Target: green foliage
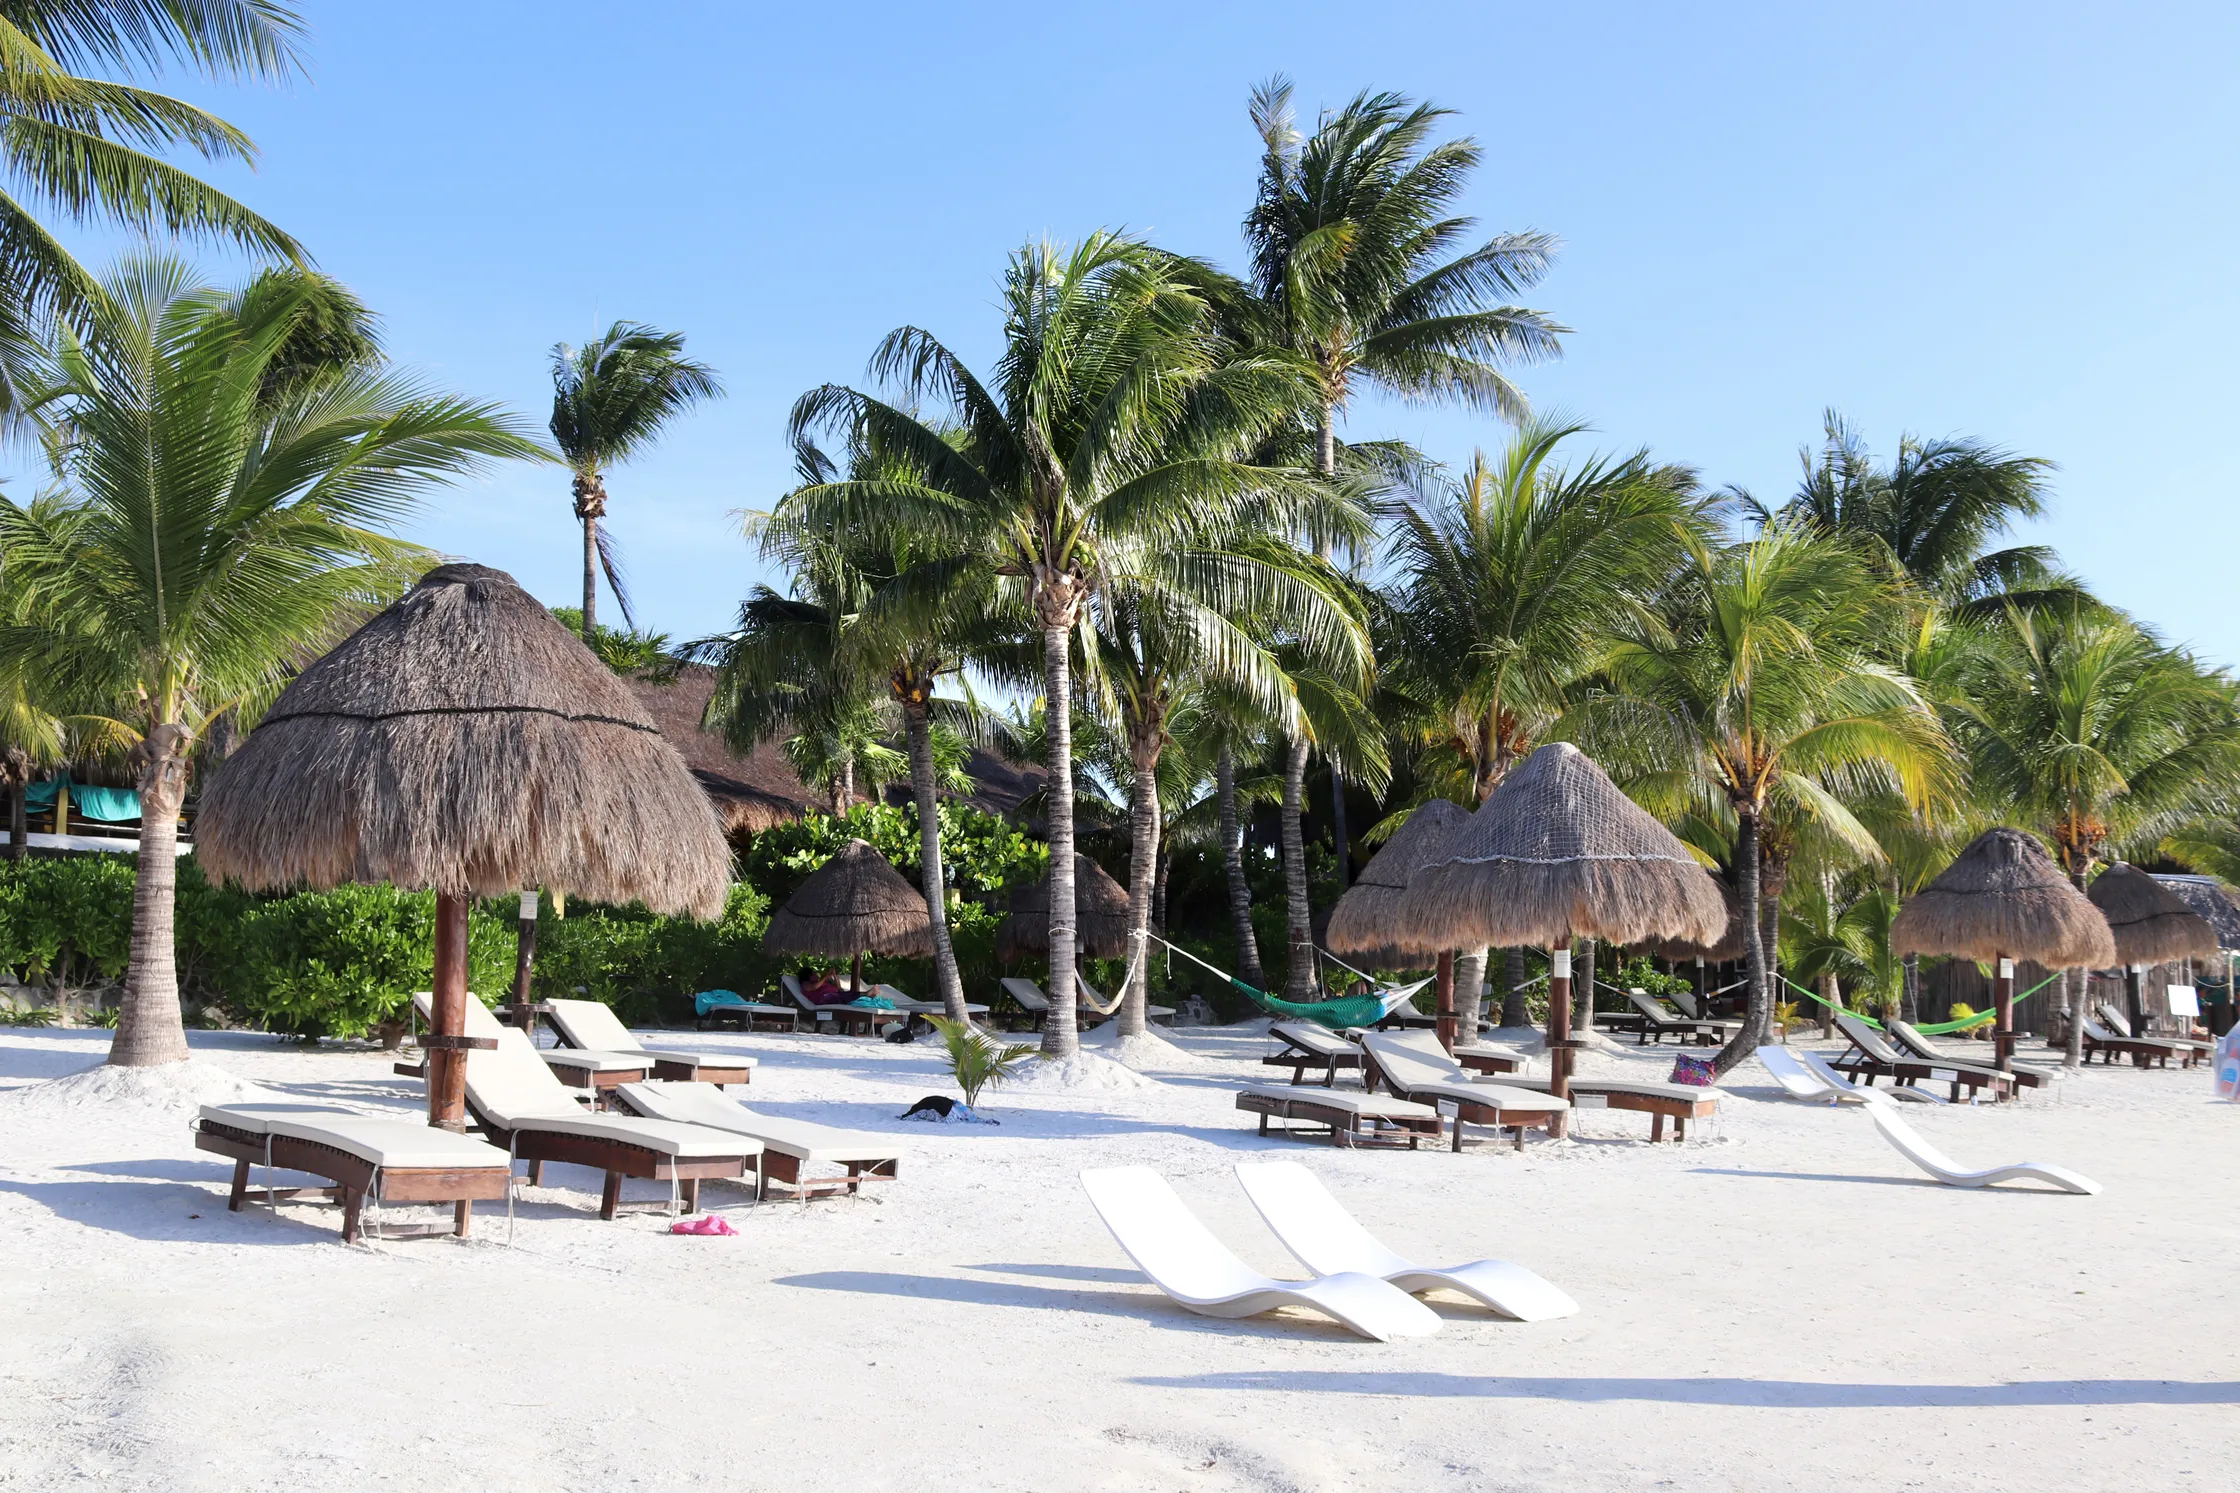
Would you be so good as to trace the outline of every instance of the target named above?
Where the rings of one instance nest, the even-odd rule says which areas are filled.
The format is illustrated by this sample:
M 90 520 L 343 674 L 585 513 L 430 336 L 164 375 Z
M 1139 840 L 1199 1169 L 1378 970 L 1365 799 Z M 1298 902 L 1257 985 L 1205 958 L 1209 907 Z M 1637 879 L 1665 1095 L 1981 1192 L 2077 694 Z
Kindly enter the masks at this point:
M 928 1017 L 944 1040 L 955 1079 L 968 1107 L 977 1107 L 981 1089 L 1015 1075 L 1026 1062 L 1038 1056 L 1036 1046 L 998 1043 L 967 1022 L 956 1022 L 942 1017 Z
M 627 677 L 642 677 L 653 683 L 665 685 L 675 683 L 679 661 L 670 651 L 670 635 L 633 628 L 617 629 L 595 622 L 590 646 L 594 654 L 614 672 Z M 581 608 L 552 607 L 552 614 L 568 631 L 580 637 L 584 628 Z
M 128 962 L 135 868 L 134 857 L 89 855 L 60 858 L 38 858 L 0 865 L 0 964 L 27 983 L 71 988 L 120 977 Z
M 918 876 L 920 843 L 915 805 L 856 804 L 843 816 L 816 814 L 757 833 L 744 861 L 741 874 L 780 903 L 852 838 L 863 838 L 915 883 Z M 972 897 L 997 901 L 1012 888 L 1033 883 L 1047 871 L 1049 848 L 1000 816 L 946 801 L 938 806 L 944 866 L 952 886 Z
M 1689 978 L 1667 974 L 1657 968 L 1651 957 L 1645 954 L 1637 954 L 1621 964 L 1615 972 L 1598 976 L 1598 995 L 1605 987 L 1619 994 L 1621 1007 L 1630 1010 L 1630 1004 L 1623 1000 L 1624 990 L 1637 988 L 1653 996 L 1693 992 L 1693 982 Z
M 0 1024 L 33 1028 L 45 1028 L 53 1026 L 59 1018 L 59 1011 L 50 1007 L 20 1007 L 12 1006 L 0 1006 Z
M 723 915 L 711 923 L 655 916 L 641 907 L 570 909 L 566 918 L 554 918 L 548 906 L 539 927 L 532 991 L 540 998 L 587 998 L 613 1006 L 625 1021 L 640 1024 L 679 1019 L 691 1013 L 690 999 L 697 991 L 720 988 L 752 993 L 773 985 L 784 963 L 764 953 L 759 940 L 768 920 L 770 899 L 756 887 L 741 883 L 730 888 Z

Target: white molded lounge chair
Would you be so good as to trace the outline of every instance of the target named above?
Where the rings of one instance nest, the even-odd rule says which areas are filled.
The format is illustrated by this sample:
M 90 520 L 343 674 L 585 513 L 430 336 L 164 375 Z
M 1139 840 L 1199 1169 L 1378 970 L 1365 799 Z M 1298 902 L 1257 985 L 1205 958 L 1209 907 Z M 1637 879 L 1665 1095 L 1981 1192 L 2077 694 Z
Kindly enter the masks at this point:
M 465 1035 L 495 1039 L 496 1048 L 466 1051 L 466 1103 L 489 1132 L 513 1156 L 528 1161 L 530 1185 L 541 1185 L 543 1163 L 554 1161 L 586 1166 L 606 1173 L 600 1215 L 611 1220 L 619 1209 L 621 1178 L 631 1176 L 672 1183 L 686 1212 L 698 1211 L 698 1183 L 705 1178 L 737 1178 L 759 1162 L 761 1146 L 741 1136 L 699 1126 L 589 1112 L 571 1095 L 520 1030 L 500 1024 L 472 995 L 465 1002 Z M 429 998 L 414 996 L 426 1017 Z
M 897 1177 L 903 1148 L 888 1137 L 761 1115 L 714 1089 L 687 1083 L 646 1082 L 624 1086 L 617 1094 L 625 1105 L 639 1114 L 752 1138 L 760 1146 L 763 1193 L 772 1179 L 793 1188 L 804 1203 L 815 1193 L 858 1192 L 864 1179 Z M 802 1169 L 812 1163 L 844 1166 L 845 1177 L 805 1177 Z
M 1125 1252 L 1160 1290 L 1189 1310 L 1208 1316 L 1237 1319 L 1291 1305 L 1311 1308 L 1374 1340 L 1431 1335 L 1442 1325 L 1438 1315 L 1395 1286 L 1366 1273 L 1348 1272 L 1297 1282 L 1278 1281 L 1255 1272 L 1211 1234 L 1161 1177 L 1147 1166 L 1084 1170 L 1080 1178 L 1097 1213 Z
M 2067 1193 L 2093 1196 L 2102 1190 L 2101 1185 L 2070 1169 L 2055 1164 L 2027 1162 L 1973 1170 L 1960 1167 L 1911 1128 L 1889 1105 L 1869 1104 L 1866 1112 L 1886 1141 L 1928 1175 L 1944 1185 L 1976 1189 L 2009 1180 L 2037 1180 Z
M 1761 1059 L 1769 1051 L 1785 1054 L 1803 1067 L 1807 1074 L 1829 1092 L 1822 1096 L 1832 1101 L 1866 1104 L 1888 1103 L 1897 1099 L 1940 1105 L 1948 1102 L 1943 1096 L 1914 1087 L 1902 1086 L 1884 1090 L 1854 1083 L 1816 1054 L 1806 1051 L 1774 1047 L 1758 1049 Z
M 342 1236 L 347 1243 L 370 1231 L 381 1237 L 415 1237 L 437 1232 L 468 1236 L 472 1201 L 506 1198 L 511 1180 L 511 1160 L 504 1150 L 400 1115 L 368 1115 L 327 1106 L 300 1104 L 203 1105 L 195 1138 L 196 1147 L 235 1160 L 228 1208 L 238 1212 L 244 1204 L 251 1166 L 262 1165 L 331 1179 L 334 1188 L 309 1190 L 337 1196 L 343 1207 Z M 451 1202 L 455 1218 L 447 1230 L 420 1226 L 386 1226 L 368 1231 L 361 1221 L 362 1208 L 369 1200 L 376 1204 L 402 1202 Z M 304 1190 L 265 1188 L 268 1205 Z
M 1497 1313 L 1522 1321 L 1547 1320 L 1576 1314 L 1577 1302 L 1529 1269 L 1503 1260 L 1484 1259 L 1445 1269 L 1420 1266 L 1391 1250 L 1364 1229 L 1327 1190 L 1316 1175 L 1294 1161 L 1264 1163 L 1235 1163 L 1235 1172 L 1246 1193 L 1272 1231 L 1306 1268 L 1323 1273 L 1356 1272 L 1376 1276 L 1407 1292 L 1418 1293 L 1444 1287 L 1471 1296 Z
M 695 1053 L 649 1048 L 624 1025 L 608 1005 L 598 1001 L 553 999 L 549 1002 L 551 1025 L 569 1047 L 637 1059 L 642 1069 L 650 1066 L 653 1078 L 726 1084 L 749 1082 L 758 1059 L 740 1053 Z M 554 1056 L 548 1052 L 546 1062 L 554 1062 Z

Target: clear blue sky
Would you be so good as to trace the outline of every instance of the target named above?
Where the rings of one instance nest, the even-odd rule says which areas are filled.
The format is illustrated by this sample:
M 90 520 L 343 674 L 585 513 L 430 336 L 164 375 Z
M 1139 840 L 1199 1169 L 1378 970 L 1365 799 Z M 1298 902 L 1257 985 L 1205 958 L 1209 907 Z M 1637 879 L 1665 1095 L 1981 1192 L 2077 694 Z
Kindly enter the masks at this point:
M 901 322 L 924 325 L 984 366 L 994 340 L 993 285 L 1007 250 L 1027 239 L 1121 225 L 1235 266 L 1257 150 L 1243 107 L 1253 81 L 1287 71 L 1306 113 L 1370 86 L 1451 105 L 1488 153 L 1468 206 L 1489 229 L 1548 229 L 1566 246 L 1533 302 L 1576 329 L 1564 361 L 1522 374 L 1534 403 L 1591 420 L 1609 447 L 1640 445 L 1771 498 L 1786 495 L 1825 405 L 1841 408 L 1885 454 L 1903 431 L 1976 435 L 2059 463 L 2056 513 L 2036 531 L 2105 594 L 2220 663 L 2240 659 L 2240 605 L 2226 591 L 2239 524 L 2221 445 L 2239 389 L 2233 11 L 2209 4 L 1533 5 L 1506 4 L 749 5 L 299 1 L 313 28 L 310 80 L 287 91 L 184 86 L 251 131 L 266 152 L 259 174 L 224 177 L 384 313 L 395 354 L 459 391 L 506 401 L 541 425 L 548 411 L 547 349 L 622 316 L 682 331 L 729 382 L 729 398 L 685 420 L 659 452 L 614 476 L 612 516 L 645 622 L 684 637 L 721 627 L 759 569 L 726 513 L 770 502 L 790 478 L 781 425 L 792 398 L 821 380 L 857 380 L 876 338 Z M 438 496 L 417 537 L 514 573 L 549 602 L 572 600 L 580 561 L 563 474 L 523 469 Z M 1402 436 L 1456 463 L 1502 432 L 1478 416 L 1373 405 L 1356 410 L 1349 434 Z

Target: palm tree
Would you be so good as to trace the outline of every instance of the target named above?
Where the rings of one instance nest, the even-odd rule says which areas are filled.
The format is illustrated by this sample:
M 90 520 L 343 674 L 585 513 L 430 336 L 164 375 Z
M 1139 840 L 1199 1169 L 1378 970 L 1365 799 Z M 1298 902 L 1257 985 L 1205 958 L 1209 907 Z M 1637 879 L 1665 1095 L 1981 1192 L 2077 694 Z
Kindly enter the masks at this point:
M 1296 128 L 1290 82 L 1278 75 L 1254 91 L 1249 112 L 1264 149 L 1255 200 L 1245 222 L 1254 299 L 1239 315 L 1259 336 L 1304 356 L 1315 369 L 1314 465 L 1328 480 L 1339 471 L 1336 420 L 1365 385 L 1415 400 L 1453 401 L 1515 421 L 1523 418 L 1527 403 L 1502 365 L 1556 356 L 1564 328 L 1540 312 L 1499 302 L 1537 283 L 1550 263 L 1556 241 L 1540 233 L 1499 234 L 1468 248 L 1474 222 L 1452 212 L 1483 154 L 1468 137 L 1432 144 L 1432 132 L 1450 112 L 1391 93 L 1361 93 L 1303 139 Z M 1342 881 L 1347 854 L 1342 773 L 1332 773 L 1333 817 Z
M 267 398 L 265 376 L 292 340 L 303 303 L 281 294 L 225 297 L 171 258 L 130 259 L 94 290 L 83 336 L 62 331 L 42 362 L 38 409 L 57 432 L 59 501 L 21 506 L 0 496 L 0 548 L 28 620 L 0 628 L 0 667 L 27 667 L 71 698 L 104 701 L 110 725 L 136 742 L 142 815 L 129 972 L 110 1062 L 144 1066 L 187 1058 L 173 956 L 174 839 L 193 746 L 216 717 L 253 715 L 305 655 L 330 645 L 356 620 L 406 586 L 429 556 L 381 531 L 410 511 L 420 491 L 493 457 L 533 457 L 539 453 L 496 408 L 431 392 L 380 365 L 338 367 Z
M 612 545 L 599 523 L 607 508 L 607 470 L 646 450 L 670 421 L 699 401 L 721 396 L 721 385 L 711 367 L 683 356 L 683 334 L 661 332 L 640 323 L 616 321 L 598 338 L 578 348 L 559 343 L 551 352 L 554 399 L 550 427 L 561 455 L 571 472 L 574 512 L 583 529 L 582 627 L 587 645 L 595 633 L 598 577 L 603 570 L 627 621 L 635 624 Z
M 153 3 L 149 0 L 23 0 L 0 11 L 0 131 L 14 183 L 0 195 L 0 315 L 23 336 L 22 318 L 50 311 L 80 312 L 95 292 L 94 279 L 24 203 L 41 200 L 75 222 L 101 221 L 131 229 L 227 243 L 262 256 L 301 260 L 297 241 L 249 208 L 152 153 L 181 146 L 207 160 L 254 162 L 255 146 L 240 130 L 195 105 L 129 84 L 80 75 L 82 69 L 157 69 L 168 59 L 215 77 L 283 80 L 299 70 L 300 21 L 271 0 L 199 0 L 195 3 Z
M 2207 810 L 2223 809 L 2240 783 L 2240 705 L 2231 682 L 2162 644 L 2138 624 L 2101 608 L 2079 605 L 2033 609 L 2011 606 L 1985 631 L 1969 665 L 1970 703 L 1958 731 L 1968 750 L 1978 797 L 2003 806 L 2051 842 L 2058 862 L 2080 891 L 2109 853 L 2149 854 Z M 2071 990 L 2067 1063 L 2081 1062 L 2080 992 Z
M 1648 768 L 1628 776 L 1629 791 L 1669 818 L 1693 809 L 1732 817 L 1749 987 L 1748 1014 L 1715 1063 L 1723 1074 L 1764 1039 L 1771 1003 L 1761 878 L 1761 833 L 1769 819 L 1789 824 L 1807 821 L 1866 856 L 1877 852 L 1837 789 L 1880 786 L 1923 808 L 1947 791 L 1952 774 L 1947 738 L 1911 679 L 1876 658 L 1896 610 L 1897 594 L 1849 545 L 1822 537 L 1809 525 L 1782 522 L 1744 543 L 1721 547 L 1688 535 L 1685 561 L 1662 605 L 1622 628 L 1604 667 L 1611 692 L 1574 710 L 1575 724 L 1597 749 Z
M 909 326 L 891 333 L 872 358 L 872 376 L 896 386 L 898 403 L 832 384 L 803 395 L 791 418 L 797 437 L 821 426 L 861 431 L 917 475 L 836 481 L 796 495 L 804 522 L 902 535 L 973 557 L 928 565 L 903 588 L 947 592 L 965 569 L 999 579 L 1030 612 L 1039 643 L 1050 752 L 1049 817 L 1052 864 L 1050 963 L 1052 1014 L 1045 1026 L 1044 1053 L 1059 1058 L 1074 1053 L 1073 637 L 1095 592 L 1120 580 L 1156 605 L 1199 603 L 1239 575 L 1233 552 L 1199 539 L 1301 526 L 1324 497 L 1317 486 L 1242 459 L 1312 396 L 1298 361 L 1275 352 L 1237 356 L 1221 337 L 1194 268 L 1124 236 L 1100 233 L 1071 248 L 1035 245 L 1014 254 L 1004 280 L 1004 346 L 991 387 L 929 333 Z M 910 410 L 921 400 L 943 405 L 943 420 L 929 425 Z

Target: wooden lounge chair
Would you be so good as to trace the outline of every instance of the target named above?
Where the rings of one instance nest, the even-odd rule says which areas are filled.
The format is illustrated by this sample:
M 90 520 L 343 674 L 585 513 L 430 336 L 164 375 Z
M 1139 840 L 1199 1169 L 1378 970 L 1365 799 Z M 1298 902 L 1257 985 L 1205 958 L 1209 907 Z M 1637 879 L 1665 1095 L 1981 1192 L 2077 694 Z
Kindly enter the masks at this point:
M 2176 1048 L 2192 1052 L 2196 1056 L 2186 1066 L 2212 1053 L 2216 1043 L 2193 1038 L 2153 1034 L 2141 1035 L 2134 1032 L 2125 1012 L 2110 1002 L 2098 1003 L 2096 1008 L 2105 1025 L 2118 1038 L 2166 1043 Z
M 1463 1145 L 1463 1121 L 1515 1130 L 1517 1150 L 1522 1150 L 1525 1130 L 1533 1127 L 1557 1137 L 1571 1106 L 1565 1100 L 1531 1089 L 1493 1081 L 1473 1081 L 1438 1047 L 1435 1035 L 1427 1038 L 1436 1059 L 1421 1048 L 1427 1033 L 1369 1033 L 1362 1040 L 1367 1068 L 1394 1096 L 1431 1106 L 1454 1119 L 1452 1149 L 1459 1152 Z
M 1286 1051 L 1262 1056 L 1261 1063 L 1267 1066 L 1292 1068 L 1294 1085 L 1303 1084 L 1309 1068 L 1320 1068 L 1323 1072 L 1323 1086 L 1333 1088 L 1339 1070 L 1359 1070 L 1362 1066 L 1362 1052 L 1357 1044 L 1311 1021 L 1278 1021 L 1271 1024 L 1268 1035 L 1285 1044 Z
M 711 1088 L 681 1083 L 640 1083 L 617 1091 L 620 1101 L 637 1114 L 747 1137 L 760 1148 L 761 1169 L 758 1196 L 765 1196 L 772 1180 L 791 1188 L 803 1203 L 818 1195 L 859 1192 L 864 1180 L 897 1177 L 904 1149 L 887 1137 L 760 1115 Z M 844 1176 L 807 1176 L 805 1168 L 813 1164 L 842 1166 Z
M 1448 1268 L 1423 1267 L 1391 1250 L 1364 1229 L 1327 1190 L 1316 1175 L 1294 1161 L 1238 1162 L 1233 1168 L 1250 1201 L 1287 1250 L 1307 1269 L 1324 1273 L 1357 1272 L 1378 1277 L 1411 1294 L 1445 1288 L 1469 1295 L 1499 1314 L 1521 1321 L 1549 1320 L 1574 1315 L 1578 1303 L 1532 1271 L 1503 1260 L 1483 1259 Z
M 1635 1011 L 1631 1014 L 1620 1013 L 1610 1028 L 1637 1032 L 1642 1046 L 1653 1040 L 1660 1042 L 1666 1034 L 1692 1039 L 1700 1045 L 1716 1045 L 1730 1036 L 1734 1028 L 1734 1023 L 1673 1016 L 1640 988 L 1629 988 L 1624 993 Z
M 769 1030 L 799 1031 L 800 1009 L 789 1002 L 783 1005 L 752 1002 L 737 998 L 730 1001 L 711 1004 L 697 1019 L 698 1029 L 705 1031 L 727 1024 L 740 1031 Z
M 2025 1162 L 1980 1169 L 1964 1169 L 1920 1136 L 1895 1111 L 1879 1093 L 1878 1102 L 1867 1105 L 1866 1113 L 1884 1139 L 1921 1170 L 1943 1185 L 1973 1189 L 2011 1180 L 2034 1180 L 2071 1194 L 2093 1195 L 2102 1191 L 2101 1185 L 2066 1167 L 2048 1163 Z
M 923 1001 L 914 999 L 890 984 L 881 983 L 874 986 L 872 993 L 888 1000 L 900 1011 L 908 1015 L 925 1016 L 945 1016 L 946 1006 L 939 1000 Z M 976 1023 L 989 1012 L 987 1005 L 967 1002 L 964 1007 L 967 1020 Z
M 1277 1281 L 1252 1270 L 1214 1237 L 1157 1173 L 1144 1166 L 1084 1170 L 1080 1178 L 1098 1215 L 1130 1258 L 1163 1293 L 1192 1312 L 1220 1318 L 1246 1317 L 1286 1306 L 1303 1306 L 1329 1316 L 1362 1335 L 1382 1342 L 1396 1336 L 1426 1336 L 1440 1329 L 1440 1317 L 1410 1295 L 1371 1275 L 1347 1272 L 1305 1281 Z
M 651 1060 L 648 1054 L 627 1054 L 603 1051 L 585 1051 L 569 1047 L 537 1048 L 531 1047 L 561 1081 L 571 1087 L 590 1090 L 595 1107 L 605 1108 L 608 1094 L 623 1084 L 645 1079 L 651 1070 Z
M 1964 1086 L 1972 1095 L 1987 1088 L 1999 1099 L 2011 1098 L 2015 1087 L 2014 1074 L 1996 1068 L 1914 1058 L 1898 1052 L 1854 1014 L 1840 1011 L 1833 1013 L 1834 1024 L 1851 1045 L 1831 1066 L 1838 1071 L 1863 1078 L 1870 1087 L 1877 1077 L 1890 1077 L 1895 1085 L 1910 1085 L 1925 1079 L 1950 1085 L 1950 1100 L 1958 1103 Z
M 2096 1052 L 2110 1066 L 2118 1055 L 2127 1057 L 2138 1067 L 2167 1067 L 2172 1056 L 2180 1059 L 2182 1067 L 2191 1066 L 2201 1054 L 2160 1039 L 2121 1037 L 2099 1022 L 2087 1017 L 2083 1022 L 2083 1051 L 2087 1063 Z
M 1651 1143 L 1663 1141 L 1667 1121 L 1672 1121 L 1674 1141 L 1683 1141 L 1689 1121 L 1715 1117 L 1722 1092 L 1715 1088 L 1636 1079 L 1605 1079 L 1574 1075 L 1569 1082 L 1570 1102 L 1573 1109 L 1604 1108 L 1632 1110 L 1652 1115 Z M 1481 1082 L 1462 1066 L 1463 1052 L 1449 1055 L 1427 1034 L 1407 1033 L 1385 1039 L 1394 1049 L 1406 1048 L 1422 1063 L 1441 1070 L 1460 1082 Z M 1499 1083 L 1552 1096 L 1552 1080 L 1519 1074 L 1500 1078 Z
M 800 1013 L 811 1017 L 821 1029 L 828 1027 L 844 1035 L 876 1036 L 878 1026 L 906 1019 L 903 1013 L 847 1003 L 819 1004 L 809 999 L 796 976 L 789 972 L 780 976 L 780 991 L 793 1003 Z
M 1436 1108 L 1405 1100 L 1351 1091 L 1307 1089 L 1280 1085 L 1250 1085 L 1238 1092 L 1235 1103 L 1238 1110 L 1259 1115 L 1259 1134 L 1269 1135 L 1269 1119 L 1299 1120 L 1327 1128 L 1333 1141 L 1346 1147 L 1403 1140 L 1414 1150 L 1425 1135 L 1437 1142 L 1444 1130 L 1444 1122 Z
M 549 1018 L 556 1033 L 569 1047 L 636 1059 L 642 1070 L 649 1062 L 653 1078 L 723 1085 L 749 1083 L 758 1059 L 740 1053 L 696 1053 L 647 1048 L 603 1002 L 555 999 L 549 1002 Z M 642 1071 L 633 1083 L 648 1075 Z
M 1983 1072 L 2004 1072 L 2017 1088 L 2043 1088 L 2049 1081 L 2049 1075 L 2021 1066 L 2011 1070 L 1999 1070 L 1972 1057 L 1959 1056 L 1933 1042 L 1910 1023 L 1894 1019 L 1887 1022 L 1886 1030 L 1907 1055 L 1941 1068 L 1960 1067 Z
M 761 1145 L 745 1137 L 697 1126 L 586 1111 L 545 1064 L 522 1031 L 501 1025 L 475 998 L 465 1002 L 466 1035 L 496 1039 L 495 1048 L 468 1051 L 465 1078 L 467 1105 L 493 1142 L 529 1164 L 529 1184 L 541 1185 L 543 1164 L 560 1161 L 605 1172 L 599 1216 L 612 1220 L 619 1209 L 622 1178 L 635 1177 L 671 1183 L 675 1200 L 686 1214 L 698 1211 L 698 1185 L 703 1179 L 743 1177 L 750 1168 L 760 1171 Z
M 340 1201 L 343 1208 L 341 1234 L 346 1244 L 366 1235 L 385 1238 L 419 1237 L 441 1232 L 468 1237 L 473 1201 L 506 1198 L 511 1179 L 511 1158 L 500 1148 L 401 1116 L 372 1116 L 321 1105 L 203 1105 L 195 1136 L 196 1147 L 235 1160 L 228 1208 L 242 1209 L 253 1164 L 325 1177 L 336 1185 L 320 1189 L 265 1189 L 267 1203 L 311 1193 Z M 450 1202 L 455 1206 L 451 1226 L 384 1225 L 369 1230 L 361 1214 L 367 1203 Z
M 1050 998 L 1037 983 L 1020 977 L 1006 977 L 1000 980 L 1000 987 L 1030 1019 L 1031 1029 L 1041 1030 L 1051 1010 Z M 1108 1020 L 1115 1014 L 1097 1010 L 1085 1001 L 1077 1000 L 1075 1009 L 1078 1030 L 1087 1030 Z M 1154 1008 L 1172 1015 L 1171 1008 Z
M 1457 1063 L 1469 1073 L 1493 1076 L 1524 1073 L 1527 1066 L 1526 1060 L 1515 1053 L 1497 1048 L 1464 1045 L 1456 1047 L 1452 1055 Z

